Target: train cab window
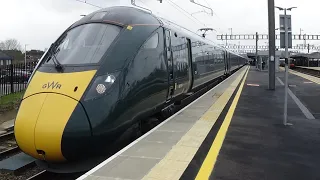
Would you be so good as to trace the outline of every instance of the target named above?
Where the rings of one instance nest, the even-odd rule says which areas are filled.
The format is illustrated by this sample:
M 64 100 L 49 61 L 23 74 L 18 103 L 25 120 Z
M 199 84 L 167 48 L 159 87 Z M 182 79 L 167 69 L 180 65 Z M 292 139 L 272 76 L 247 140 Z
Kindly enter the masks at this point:
M 114 25 L 95 23 L 90 23 L 92 24 L 87 24 L 76 27 L 67 32 L 50 48 L 53 53 L 61 64 L 87 64 L 98 63 L 102 58 L 120 32 L 121 29 L 122 28 Z M 47 57 L 49 58 L 44 62 L 47 64 L 52 64 L 54 63 L 51 57 Z
M 159 41 L 159 35 L 160 34 L 156 33 L 150 38 L 148 39 L 150 40 L 146 40 L 148 41 L 144 44 L 143 48 L 146 49 L 156 49 L 158 47 Z

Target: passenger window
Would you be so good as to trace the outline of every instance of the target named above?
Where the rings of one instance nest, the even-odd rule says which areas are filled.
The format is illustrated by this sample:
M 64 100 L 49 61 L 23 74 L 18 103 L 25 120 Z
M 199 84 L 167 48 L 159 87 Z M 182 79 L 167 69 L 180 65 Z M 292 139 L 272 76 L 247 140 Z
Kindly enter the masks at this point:
M 159 34 L 157 33 L 153 35 L 144 45 L 144 49 L 154 49 L 158 47 L 159 39 Z

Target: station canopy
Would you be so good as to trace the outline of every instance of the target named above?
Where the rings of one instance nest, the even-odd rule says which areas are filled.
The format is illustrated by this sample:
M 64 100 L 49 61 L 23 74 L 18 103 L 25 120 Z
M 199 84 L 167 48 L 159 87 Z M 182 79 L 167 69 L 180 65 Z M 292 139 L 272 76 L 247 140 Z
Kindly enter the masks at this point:
M 316 52 L 312 53 L 309 54 L 307 53 L 302 53 L 296 54 L 291 56 L 291 58 L 297 59 L 298 58 L 303 58 L 308 59 L 306 58 L 311 59 L 320 59 L 320 52 Z

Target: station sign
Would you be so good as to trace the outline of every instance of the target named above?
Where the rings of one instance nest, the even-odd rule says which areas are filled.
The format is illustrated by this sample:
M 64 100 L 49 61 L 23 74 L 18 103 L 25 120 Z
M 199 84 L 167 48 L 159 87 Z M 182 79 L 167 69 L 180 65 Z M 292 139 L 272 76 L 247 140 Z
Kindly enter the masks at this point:
M 282 15 L 278 16 L 280 17 L 280 22 L 279 20 L 280 28 L 279 26 L 280 30 L 280 48 L 285 48 L 285 18 L 287 19 L 287 23 L 288 37 L 288 48 L 292 48 L 292 30 L 291 19 L 291 15 Z

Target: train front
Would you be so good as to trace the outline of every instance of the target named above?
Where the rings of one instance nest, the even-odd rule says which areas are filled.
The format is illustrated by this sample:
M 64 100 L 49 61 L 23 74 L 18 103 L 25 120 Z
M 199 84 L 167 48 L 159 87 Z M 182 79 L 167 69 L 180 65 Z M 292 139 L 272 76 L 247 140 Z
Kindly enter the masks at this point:
M 21 150 L 35 158 L 49 162 L 64 162 L 77 157 L 82 152 L 84 155 L 88 150 L 92 135 L 92 129 L 89 117 L 82 103 L 84 101 L 91 100 L 98 95 L 107 92 L 113 85 L 116 79 L 116 75 L 111 73 L 103 72 L 99 74 L 99 68 L 105 59 L 120 33 L 121 27 L 115 25 L 103 23 L 85 23 L 69 29 L 51 46 L 31 78 L 22 101 L 16 118 L 14 132 L 17 143 Z

